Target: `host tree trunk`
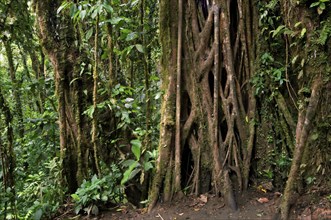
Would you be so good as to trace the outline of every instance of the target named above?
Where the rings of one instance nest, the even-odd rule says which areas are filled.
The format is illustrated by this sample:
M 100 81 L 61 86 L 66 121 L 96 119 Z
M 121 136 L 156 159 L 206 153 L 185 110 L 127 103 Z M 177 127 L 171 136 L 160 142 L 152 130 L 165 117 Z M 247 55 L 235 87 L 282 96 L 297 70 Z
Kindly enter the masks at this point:
M 233 189 L 234 184 L 240 190 L 247 189 L 250 165 L 255 133 L 254 119 L 256 106 L 254 92 L 249 82 L 254 72 L 254 62 L 256 54 L 255 36 L 257 20 L 251 1 L 205 1 L 186 0 L 180 1 L 170 0 L 160 0 L 160 37 L 162 48 L 161 70 L 164 94 L 161 112 L 161 126 L 160 130 L 159 155 L 156 171 L 150 195 L 150 211 L 161 196 L 166 202 L 179 193 L 185 188 L 196 194 L 212 191 L 217 194 L 221 193 L 225 198 L 226 203 L 233 209 L 237 209 Z M 231 181 L 230 176 L 235 176 L 236 182 Z
M 289 2 L 291 1 L 280 1 L 285 25 L 289 30 L 294 32 L 290 35 L 285 35 L 286 39 L 286 44 L 291 45 L 287 51 L 288 60 L 292 61 L 289 69 L 300 73 L 295 75 L 297 80 L 290 82 L 292 87 L 297 88 L 296 92 L 297 102 L 297 121 L 295 133 L 295 147 L 293 153 L 293 158 L 281 205 L 281 219 L 288 219 L 291 206 L 295 203 L 295 199 L 300 190 L 299 187 L 304 180 L 304 175 L 315 176 L 319 171 L 322 179 L 324 174 L 330 168 L 328 165 L 324 166 L 321 164 L 328 164 L 327 160 L 330 156 L 329 146 L 329 142 L 326 137 L 330 126 L 330 93 L 330 39 L 330 35 L 325 35 L 327 31 L 331 29 L 330 23 L 331 19 L 330 6 L 325 10 L 320 6 L 313 8 L 312 4 Z M 295 57 L 302 62 L 293 62 Z M 323 167 L 321 172 L 318 166 Z
M 93 155 L 92 150 L 89 144 L 89 136 L 88 129 L 83 129 L 87 122 L 86 118 L 82 113 L 87 104 L 87 98 L 83 94 L 83 90 L 86 89 L 90 98 L 93 85 L 93 79 L 88 80 L 86 74 L 80 75 L 80 65 L 83 56 L 79 52 L 77 44 L 75 44 L 76 36 L 76 31 L 68 14 L 64 13 L 60 15 L 56 12 L 63 1 L 58 0 L 41 0 L 35 2 L 37 18 L 37 22 L 39 30 L 41 43 L 53 66 L 55 79 L 56 93 L 58 104 L 58 119 L 60 134 L 60 153 L 63 164 L 64 175 L 70 192 L 75 192 L 78 186 L 85 177 L 87 170 L 87 161 L 88 155 Z

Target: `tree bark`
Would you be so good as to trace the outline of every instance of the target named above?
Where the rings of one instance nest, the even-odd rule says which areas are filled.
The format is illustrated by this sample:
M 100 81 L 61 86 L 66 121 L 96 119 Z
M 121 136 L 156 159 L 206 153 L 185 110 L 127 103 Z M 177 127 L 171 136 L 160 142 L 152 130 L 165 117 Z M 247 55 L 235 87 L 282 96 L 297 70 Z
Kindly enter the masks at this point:
M 244 123 L 246 117 L 253 122 L 255 116 L 254 93 L 252 87 L 247 86 L 243 93 L 242 88 L 250 78 L 255 58 L 253 44 L 248 44 L 245 39 L 253 39 L 243 27 L 252 29 L 250 25 L 239 23 L 237 19 L 239 9 L 245 5 L 239 1 L 234 7 L 230 7 L 231 1 L 216 1 L 212 3 L 204 0 L 200 1 L 188 0 L 183 2 L 183 23 L 181 24 L 180 1 L 179 5 L 174 2 L 160 2 L 160 24 L 161 43 L 163 50 L 162 58 L 171 61 L 176 58 L 178 62 L 161 62 L 164 72 L 174 81 L 174 70 L 177 70 L 176 119 L 176 134 L 175 145 L 171 140 L 175 134 L 163 120 L 167 118 L 173 120 L 173 112 L 167 112 L 162 108 L 161 115 L 162 119 L 161 128 L 160 143 L 174 144 L 169 148 L 159 147 L 160 154 L 152 189 L 150 209 L 155 205 L 157 196 L 152 193 L 168 193 L 165 185 L 172 184 L 174 191 L 169 194 L 177 193 L 179 188 L 191 186 L 191 190 L 197 194 L 212 191 L 217 194 L 221 193 L 225 198 L 227 205 L 233 209 L 237 209 L 230 175 L 237 175 L 239 188 L 242 189 L 243 178 L 248 182 L 249 167 L 243 169 L 242 164 L 250 165 L 255 133 L 255 127 L 253 123 Z M 165 173 L 162 169 L 174 160 L 175 166 L 175 171 L 168 170 L 167 177 L 172 175 L 175 179 L 168 178 L 164 179 Z M 163 106 L 173 104 L 173 100 L 169 99 L 169 95 L 173 95 L 173 90 L 166 90 Z M 236 51 L 233 46 L 232 42 L 237 42 Z M 247 60 L 245 65 L 241 64 L 241 60 Z M 245 107 L 243 99 L 249 100 Z M 182 176 L 193 176 L 185 180 Z M 178 12 L 178 20 L 173 20 Z M 171 52 L 163 51 L 167 47 Z M 164 85 L 170 85 L 168 79 Z M 185 170 L 184 167 L 194 167 Z M 244 16 L 251 16 L 247 12 Z M 252 51 L 249 56 L 247 50 Z M 187 158 L 192 155 L 193 160 Z M 247 18 L 249 23 L 253 20 Z M 184 155 L 184 151 L 190 153 Z M 162 181 L 168 180 L 167 184 Z M 238 69 L 237 66 L 244 66 Z M 244 177 L 241 172 L 245 172 Z M 167 195 L 167 199 L 172 197 Z
M 21 97 L 21 81 L 16 79 L 16 69 L 14 65 L 13 54 L 11 46 L 11 41 L 9 40 L 3 40 L 5 47 L 7 57 L 9 66 L 9 75 L 11 79 L 13 86 L 12 88 L 14 96 L 15 102 L 15 108 L 16 106 L 15 112 L 17 113 L 18 125 L 18 129 L 19 137 L 22 138 L 24 137 L 24 130 L 23 113 Z
M 289 211 L 291 206 L 295 201 L 292 200 L 293 194 L 295 192 L 298 174 L 299 174 L 299 170 L 303 154 L 307 145 L 307 141 L 317 109 L 321 94 L 322 87 L 322 81 L 319 75 L 312 86 L 312 91 L 309 103 L 307 108 L 299 112 L 298 120 L 296 130 L 296 144 L 294 153 L 294 157 L 292 163 L 285 190 L 281 205 L 281 219 L 288 219 L 289 215 Z
M 91 81 L 87 80 L 86 75 L 74 80 L 75 72 L 80 70 L 79 64 L 80 56 L 74 42 L 75 40 L 74 36 L 75 31 L 73 28 L 70 17 L 65 13 L 61 16 L 56 13 L 57 9 L 60 5 L 61 1 L 42 0 L 44 1 L 36 1 L 36 6 L 37 22 L 40 33 L 40 39 L 44 50 L 49 57 L 53 65 L 57 100 L 58 104 L 58 108 L 60 137 L 60 153 L 63 164 L 64 177 L 68 184 L 69 192 L 75 192 L 82 179 L 83 172 L 81 168 L 84 158 L 82 154 L 86 149 L 81 146 L 87 146 L 88 138 L 83 130 L 86 120 L 76 120 L 76 119 L 84 104 L 84 99 L 77 100 L 77 93 L 81 95 L 81 91 L 85 88 L 91 87 Z M 79 83 L 83 86 L 77 87 L 75 83 Z M 76 151 L 78 146 L 80 150 Z
M 181 83 L 182 77 L 182 42 L 183 34 L 182 36 L 183 24 L 183 0 L 179 0 L 178 3 L 178 30 L 177 53 L 177 66 L 176 89 L 176 124 L 175 147 L 175 169 L 174 174 L 175 176 L 174 191 L 177 195 L 181 195 L 182 194 L 181 189 L 181 149 L 182 151 L 181 144 L 181 105 L 182 87 Z
M 5 100 L 0 86 L 0 109 L 5 119 L 5 124 L 7 132 L 6 133 L 7 139 L 7 143 L 5 147 L 1 142 L 0 145 L 0 153 L 2 165 L 3 173 L 3 178 L 4 188 L 6 191 L 9 187 L 10 188 L 12 195 L 10 198 L 11 208 L 15 210 L 15 198 L 16 194 L 15 187 L 15 175 L 16 161 L 16 157 L 14 153 L 14 134 L 12 124 L 13 116 L 8 105 Z M 6 205 L 5 210 L 8 209 Z
M 162 193 L 161 188 L 165 179 L 167 171 L 173 169 L 169 165 L 172 156 L 171 153 L 174 145 L 175 129 L 175 108 L 174 108 L 176 101 L 176 86 L 175 82 L 176 76 L 176 66 L 177 60 L 176 56 L 177 52 L 177 24 L 177 0 L 160 0 L 160 39 L 163 55 L 160 64 L 161 68 L 162 88 L 161 88 L 164 92 L 162 103 L 161 112 L 160 132 L 159 151 L 159 155 L 156 164 L 156 172 L 152 182 L 151 190 L 149 195 L 150 203 L 148 208 L 149 212 L 153 209 Z
M 94 48 L 94 60 L 93 81 L 93 100 L 92 129 L 92 133 L 91 131 L 92 136 L 92 140 L 94 156 L 94 161 L 98 176 L 101 178 L 101 171 L 99 166 L 98 145 L 97 140 L 98 132 L 97 128 L 98 124 L 97 117 L 97 101 L 98 97 L 97 93 L 98 87 L 98 67 L 99 59 L 98 55 L 99 41 L 98 37 L 99 31 L 99 15 L 97 15 L 97 17 L 95 25 L 95 29 Z

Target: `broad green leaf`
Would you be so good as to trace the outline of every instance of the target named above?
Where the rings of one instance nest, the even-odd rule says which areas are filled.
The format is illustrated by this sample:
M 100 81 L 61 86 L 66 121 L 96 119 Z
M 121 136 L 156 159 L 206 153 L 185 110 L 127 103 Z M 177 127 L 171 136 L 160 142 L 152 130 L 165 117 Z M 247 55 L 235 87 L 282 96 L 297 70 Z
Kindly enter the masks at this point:
M 80 197 L 76 194 L 71 194 L 71 196 L 77 203 L 80 199 Z
M 129 159 L 124 161 L 123 160 L 122 165 L 125 167 L 129 167 L 137 161 Z
M 281 30 L 282 32 L 285 28 L 285 26 L 283 25 L 282 25 L 278 26 L 279 27 L 275 30 L 271 31 L 273 33 L 272 37 L 274 38 L 276 36 L 281 33 Z
M 64 9 L 68 8 L 70 4 L 73 4 L 70 2 L 64 2 L 57 10 L 57 14 L 58 14 Z
M 38 209 L 34 214 L 33 217 L 32 215 L 33 220 L 40 220 L 42 216 L 43 213 L 42 209 Z
M 127 41 L 131 41 L 137 38 L 138 38 L 138 36 L 137 32 L 132 32 L 127 35 L 125 40 Z
M 92 183 L 96 182 L 98 179 L 97 175 L 95 174 L 94 174 L 91 180 Z
M 75 207 L 75 213 L 78 214 L 82 208 L 82 205 L 79 205 Z
M 303 38 L 306 33 L 307 29 L 305 28 L 303 28 L 300 35 L 300 38 Z
M 78 20 L 77 19 L 79 16 L 80 15 L 80 11 L 77 10 L 77 6 L 75 4 L 71 4 L 69 11 L 70 11 L 70 15 L 74 20 Z
M 93 196 L 93 200 L 97 201 L 100 200 L 100 194 L 97 194 Z
M 133 139 L 135 140 L 131 140 L 130 142 L 132 145 L 136 145 L 140 147 L 141 147 L 141 141 L 138 139 Z
M 112 18 L 108 21 L 112 24 L 115 25 L 122 21 L 126 20 L 125 19 L 121 17 L 114 17 L 116 18 Z
M 100 14 L 101 6 L 100 5 L 96 5 L 95 9 L 93 10 L 92 8 L 93 11 L 91 17 L 92 19 L 96 18 L 97 15 Z
M 144 53 L 144 49 L 142 45 L 140 44 L 136 44 L 135 46 L 138 51 L 142 53 Z
M 87 12 L 86 10 L 82 10 L 81 12 L 80 10 L 80 16 L 81 20 L 84 20 L 85 16 L 86 16 Z
M 318 133 L 314 133 L 311 137 L 312 140 L 315 141 L 319 138 L 319 134 Z
M 139 0 L 135 0 L 131 2 L 131 6 L 133 7 L 137 5 L 139 2 Z
M 140 160 L 141 152 L 140 146 L 135 144 L 133 144 L 132 147 L 132 151 L 136 158 L 136 160 Z
M 287 28 L 284 29 L 284 34 L 287 35 L 291 35 L 291 37 L 294 33 L 295 32 Z
M 151 162 L 147 162 L 143 164 L 144 166 L 144 171 L 147 171 L 153 168 L 153 166 Z
M 91 118 L 93 118 L 94 111 L 94 107 L 92 106 L 90 107 L 82 113 L 86 115 L 87 115 Z
M 131 165 L 125 172 L 124 171 L 123 177 L 121 181 L 121 185 L 124 185 L 129 179 L 133 170 L 138 164 L 138 162 L 136 161 L 132 164 Z
M 157 92 L 155 96 L 155 100 L 157 100 L 161 97 L 162 93 L 163 92 Z
M 312 3 L 310 6 L 310 8 L 314 7 L 319 6 L 320 2 L 319 1 Z
M 107 195 L 103 195 L 101 198 L 102 201 L 104 202 L 108 201 L 108 196 Z
M 113 13 L 113 9 L 110 5 L 106 4 L 103 5 L 103 6 L 106 10 L 108 13 Z
M 321 10 L 325 10 L 326 8 L 326 7 L 325 3 L 321 3 L 319 6 L 319 7 Z
M 93 28 L 90 28 L 87 32 L 85 36 L 86 40 L 88 41 L 91 37 L 93 33 Z

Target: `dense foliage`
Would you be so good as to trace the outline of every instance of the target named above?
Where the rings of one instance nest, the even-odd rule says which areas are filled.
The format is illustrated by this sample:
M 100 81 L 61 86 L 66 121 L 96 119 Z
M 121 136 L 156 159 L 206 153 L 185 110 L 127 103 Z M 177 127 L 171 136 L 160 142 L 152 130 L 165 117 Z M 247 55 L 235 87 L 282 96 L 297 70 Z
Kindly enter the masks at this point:
M 208 16 L 207 1 L 184 1 L 187 7 L 183 19 L 185 25 L 199 25 L 199 36 L 193 36 L 196 30 L 187 26 L 184 32 L 182 62 L 184 92 L 179 92 L 183 109 L 178 118 L 179 130 L 183 129 L 181 155 L 176 158 L 183 161 L 183 167 L 172 174 L 175 167 L 175 155 L 174 148 L 161 155 L 164 150 L 175 142 L 175 117 L 167 117 L 175 114 L 175 93 L 167 93 L 175 83 L 176 67 L 171 59 L 176 58 L 177 42 L 176 24 L 169 24 L 170 19 L 177 20 L 177 6 L 169 4 L 168 0 L 158 1 L 136 0 L 87 0 L 83 1 L 37 0 L 1 0 L 0 8 L 0 219 L 51 219 L 69 204 L 73 204 L 76 214 L 97 214 L 104 208 L 129 202 L 138 207 L 149 204 L 153 178 L 158 168 L 164 165 L 160 158 L 173 157 L 168 167 L 163 167 L 157 187 L 165 187 L 164 191 L 154 196 L 154 200 L 172 191 L 210 189 L 213 180 L 199 187 L 198 178 L 212 178 L 200 175 L 205 170 L 211 177 L 213 163 L 208 152 L 197 155 L 198 149 L 206 150 L 209 143 L 204 141 L 210 134 L 207 119 L 214 123 L 212 104 L 218 101 L 210 101 L 210 115 L 206 116 L 208 110 L 201 107 L 213 97 L 214 82 L 212 57 L 216 47 L 212 37 L 217 31 L 212 16 Z M 330 113 L 331 91 L 331 4 L 329 0 L 298 0 L 294 5 L 280 0 L 248 1 L 244 4 L 253 16 L 245 21 L 254 23 L 243 26 L 237 4 L 241 6 L 241 1 L 229 4 L 229 18 L 234 20 L 229 28 L 229 44 L 236 50 L 232 59 L 236 62 L 232 93 L 224 81 L 219 86 L 224 93 L 222 97 L 217 93 L 216 100 L 234 102 L 229 94 L 238 93 L 239 107 L 238 117 L 234 118 L 219 108 L 219 118 L 224 117 L 215 128 L 223 132 L 224 144 L 234 151 L 233 156 L 223 156 L 232 168 L 231 175 L 235 176 L 242 171 L 244 182 L 239 188 L 263 181 L 271 182 L 280 191 L 295 191 L 285 183 L 293 173 L 298 174 L 297 191 L 303 193 L 309 187 L 330 187 L 331 179 L 327 175 L 331 170 L 331 117 Z M 220 64 L 221 80 L 228 79 L 227 60 L 221 56 L 225 64 Z M 254 42 L 247 42 L 242 35 L 249 26 Z M 208 85 L 208 89 L 196 95 L 195 85 Z M 182 182 L 174 187 L 174 176 L 181 173 Z M 330 200 L 331 192 L 326 190 L 323 196 Z M 193 72 L 200 75 L 195 81 L 189 73 Z M 209 97 L 201 101 L 203 92 L 208 93 Z M 304 149 L 299 157 L 295 149 Z M 193 163 L 205 159 L 209 163 Z M 246 148 L 249 144 L 253 147 L 250 152 Z M 199 173 L 199 166 L 207 168 Z M 194 108 L 196 115 L 189 117 Z M 173 17 L 161 17 L 176 13 Z M 170 181 L 162 183 L 162 177 Z M 233 36 L 240 36 L 236 42 Z M 190 53 L 195 49 L 195 57 Z
M 158 6 L 157 2 L 129 1 L 81 1 L 77 3 L 65 1 L 58 7 L 53 9 L 59 17 L 69 14 L 76 33 L 72 33 L 79 51 L 85 57 L 79 62 L 80 74 L 93 75 L 94 54 L 96 49 L 99 60 L 98 69 L 99 75 L 97 95 L 99 97 L 96 110 L 92 103 L 81 112 L 89 118 L 98 117 L 98 133 L 108 133 L 104 135 L 97 135 L 101 144 L 100 155 L 101 176 L 97 177 L 93 169 L 85 171 L 86 175 L 76 193 L 71 195 L 78 211 L 94 204 L 116 204 L 127 200 L 123 189 L 133 177 L 143 180 L 145 175 L 152 170 L 157 154 L 156 149 L 158 138 L 159 102 L 162 93 L 159 89 L 159 74 L 157 68 L 159 53 L 157 37 Z M 1 1 L 0 6 L 1 18 L 0 22 L 1 32 L 0 71 L 1 123 L 0 174 L 1 186 L 0 217 L 8 219 L 32 219 L 51 218 L 66 200 L 68 191 L 63 173 L 63 166 L 60 153 L 58 107 L 54 71 L 49 58 L 42 49 L 35 11 L 35 3 L 28 1 Z M 93 39 L 96 32 L 100 42 L 96 48 Z M 107 62 L 112 62 L 113 75 L 109 74 Z M 104 116 L 108 112 L 114 112 L 111 119 Z M 80 78 L 75 78 L 69 84 L 73 85 Z M 112 44 L 110 48 L 107 38 L 111 38 Z M 61 33 L 57 33 L 53 39 L 58 39 Z M 91 91 L 81 91 L 89 96 Z M 99 25 L 99 33 L 94 29 Z M 110 126 L 104 121 L 109 119 Z

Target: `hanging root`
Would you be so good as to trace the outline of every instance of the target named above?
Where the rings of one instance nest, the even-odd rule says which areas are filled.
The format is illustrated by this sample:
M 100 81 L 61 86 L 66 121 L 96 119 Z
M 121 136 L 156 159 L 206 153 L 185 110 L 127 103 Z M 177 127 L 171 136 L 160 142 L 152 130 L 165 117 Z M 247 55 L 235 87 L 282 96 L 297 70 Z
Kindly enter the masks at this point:
M 236 210 L 238 209 L 234 194 L 233 190 L 232 183 L 229 176 L 229 172 L 227 169 L 223 171 L 224 187 L 224 197 L 226 205 L 232 209 L 232 210 Z

